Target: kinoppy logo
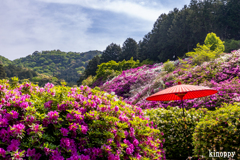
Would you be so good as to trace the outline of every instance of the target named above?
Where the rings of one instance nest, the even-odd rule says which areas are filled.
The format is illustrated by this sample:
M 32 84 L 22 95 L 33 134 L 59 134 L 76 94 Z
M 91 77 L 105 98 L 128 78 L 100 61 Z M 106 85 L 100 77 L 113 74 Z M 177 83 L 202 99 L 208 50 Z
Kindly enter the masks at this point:
M 235 154 L 235 152 L 214 152 L 216 151 L 212 152 L 209 150 L 209 157 L 220 157 L 229 158 L 229 157 L 233 158 Z

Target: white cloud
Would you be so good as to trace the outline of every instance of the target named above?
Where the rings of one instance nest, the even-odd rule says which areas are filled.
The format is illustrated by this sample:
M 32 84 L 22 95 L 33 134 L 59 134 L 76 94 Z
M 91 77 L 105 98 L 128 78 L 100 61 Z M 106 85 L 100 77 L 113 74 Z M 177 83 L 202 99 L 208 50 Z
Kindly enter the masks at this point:
M 0 19 L 1 23 L 0 28 L 0 54 L 11 60 L 26 56 L 36 51 L 59 49 L 63 51 L 85 52 L 91 50 L 99 50 L 103 51 L 111 42 L 122 45 L 125 40 L 130 37 L 138 41 L 151 30 L 154 23 L 161 13 L 167 13 L 174 8 L 167 7 L 164 9 L 160 2 L 147 0 L 65 0 L 1 0 L 0 11 Z
M 20 58 L 19 53 L 23 56 L 30 54 L 36 50 L 48 50 L 56 49 L 69 50 L 69 48 L 76 51 L 79 50 L 79 43 L 83 44 L 87 38 L 86 33 L 87 29 L 92 25 L 92 22 L 85 13 L 79 11 L 72 14 L 71 8 L 67 8 L 57 9 L 57 11 L 50 11 L 46 10 L 46 5 L 39 3 L 32 3 L 31 1 L 25 0 L 18 1 L 14 0 L 6 0 L 1 3 L 0 11 L 1 15 L 0 19 L 2 23 L 0 27 L 0 54 L 7 57 L 11 59 Z
M 151 3 L 149 3 L 146 1 L 117 0 L 40 0 L 38 1 L 42 1 L 50 3 L 55 3 L 70 4 L 79 5 L 83 7 L 94 9 L 103 10 L 119 13 L 121 13 L 134 17 L 149 21 L 155 21 L 161 13 L 164 13 L 169 11 L 168 9 L 163 7 L 160 3 L 155 2 Z M 156 7 L 157 3 L 159 5 Z

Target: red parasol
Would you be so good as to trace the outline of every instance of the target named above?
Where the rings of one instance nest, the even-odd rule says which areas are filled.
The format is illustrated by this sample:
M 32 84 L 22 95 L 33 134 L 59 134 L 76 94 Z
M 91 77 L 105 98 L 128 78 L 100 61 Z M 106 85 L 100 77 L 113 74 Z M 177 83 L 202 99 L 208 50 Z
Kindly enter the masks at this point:
M 218 92 L 217 90 L 206 87 L 201 86 L 189 85 L 184 85 L 180 83 L 182 82 L 178 82 L 178 85 L 174 86 L 158 92 L 148 97 L 146 100 L 151 101 L 166 101 L 177 100 L 181 100 L 182 104 L 184 120 L 185 121 L 185 117 L 184 113 L 183 100 L 186 99 L 191 99 L 203 97 L 214 94 Z M 187 128 L 186 123 L 186 121 L 185 124 L 185 128 Z
M 191 99 L 203 97 L 217 93 L 217 90 L 206 87 L 201 86 L 189 85 L 184 85 L 179 82 L 178 85 L 174 86 L 158 92 L 152 95 L 145 100 L 152 101 L 165 101 L 178 100 Z

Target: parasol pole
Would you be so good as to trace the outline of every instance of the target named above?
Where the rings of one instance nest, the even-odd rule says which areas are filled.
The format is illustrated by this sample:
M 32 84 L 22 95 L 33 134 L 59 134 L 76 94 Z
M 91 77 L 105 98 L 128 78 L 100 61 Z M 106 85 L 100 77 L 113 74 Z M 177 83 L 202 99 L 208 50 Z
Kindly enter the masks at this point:
M 185 125 L 184 133 L 185 135 L 183 136 L 187 138 L 187 132 L 186 134 L 187 130 L 187 126 L 185 118 L 184 108 L 183 103 L 183 97 L 184 97 L 186 93 L 180 95 L 178 95 L 181 100 L 183 112 L 183 114 Z M 190 160 L 191 158 L 189 149 L 191 148 L 188 146 L 188 142 L 186 138 L 186 142 L 188 149 L 188 158 L 186 158 Z

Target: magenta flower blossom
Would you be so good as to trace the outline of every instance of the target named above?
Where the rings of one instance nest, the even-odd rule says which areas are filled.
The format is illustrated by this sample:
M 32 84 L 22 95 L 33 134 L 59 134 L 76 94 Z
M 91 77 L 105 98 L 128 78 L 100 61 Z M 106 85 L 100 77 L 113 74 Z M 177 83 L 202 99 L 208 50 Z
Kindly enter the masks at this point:
M 135 135 L 135 129 L 131 127 L 130 128 L 130 137 L 134 137 Z
M 76 132 L 76 131 L 78 128 L 78 124 L 76 123 L 74 123 L 70 125 L 69 128 L 70 131 Z
M 72 155 L 71 157 L 66 159 L 67 160 L 77 160 L 81 159 L 81 156 L 79 155 Z
M 42 154 L 39 153 L 35 154 L 35 155 L 33 159 L 34 160 L 39 160 L 41 156 L 41 155 Z
M 126 137 L 130 134 L 126 131 L 124 131 L 125 138 L 128 138 Z
M 87 126 L 81 125 L 81 130 L 83 134 L 87 134 L 88 128 Z
M 13 139 L 12 141 L 11 139 L 11 144 L 7 147 L 7 151 L 15 151 L 19 149 L 20 141 L 18 140 Z
M 49 101 L 45 103 L 44 102 L 44 106 L 45 108 L 49 108 L 50 109 L 53 102 L 51 99 L 50 101 Z
M 0 148 L 0 157 L 1 155 L 4 159 L 5 158 L 6 152 L 3 148 Z
M 57 120 L 59 116 L 59 113 L 56 111 L 52 111 L 48 112 L 48 116 L 47 114 L 49 120 L 51 120 L 49 121 Z
M 105 144 L 101 146 L 101 149 L 109 153 L 111 152 L 111 147 L 112 146 L 108 145 Z
M 135 146 L 138 146 L 139 142 L 136 138 L 133 142 L 134 147 Z
M 31 129 L 34 133 L 38 133 L 38 132 L 43 130 L 42 126 L 38 124 L 33 124 L 31 128 Z
M 117 106 L 115 106 L 114 110 L 117 112 L 119 109 L 119 107 Z
M 15 126 L 15 124 L 11 127 L 10 125 L 10 127 L 14 135 L 22 135 L 23 130 L 24 132 L 25 126 L 26 125 L 19 123 L 21 124 L 16 124 Z
M 68 138 L 62 138 L 60 141 L 60 146 L 67 149 L 70 147 L 70 139 Z
M 32 149 L 28 148 L 26 156 L 28 157 L 32 156 L 31 157 L 35 155 L 35 148 L 31 150 Z
M 63 135 L 64 136 L 68 136 L 68 134 L 69 130 L 65 128 L 61 128 L 60 130 Z
M 108 159 L 109 160 L 120 160 L 120 159 L 119 155 L 109 154 Z
M 27 102 L 22 102 L 21 104 L 20 102 L 20 107 L 24 109 L 27 109 L 25 108 L 29 107 L 29 103 Z
M 51 152 L 52 151 L 48 148 L 44 147 L 44 149 L 45 155 L 49 155 Z
M 81 160 L 90 160 L 90 156 L 88 155 L 82 155 L 84 154 L 80 155 Z
M 13 110 L 10 112 L 10 113 L 13 119 L 17 119 L 19 114 L 19 113 Z
M 132 149 L 128 147 L 127 149 L 126 147 L 126 152 L 128 155 L 132 155 L 133 151 Z
M 8 125 L 8 120 L 5 118 L 0 118 L 0 127 L 7 127 Z
M 14 152 L 13 158 L 14 156 L 14 160 L 23 160 L 23 158 L 21 158 L 26 156 L 22 155 L 22 157 L 19 152 L 15 153 Z
M 111 144 L 113 141 L 113 139 L 111 138 L 106 141 Z

